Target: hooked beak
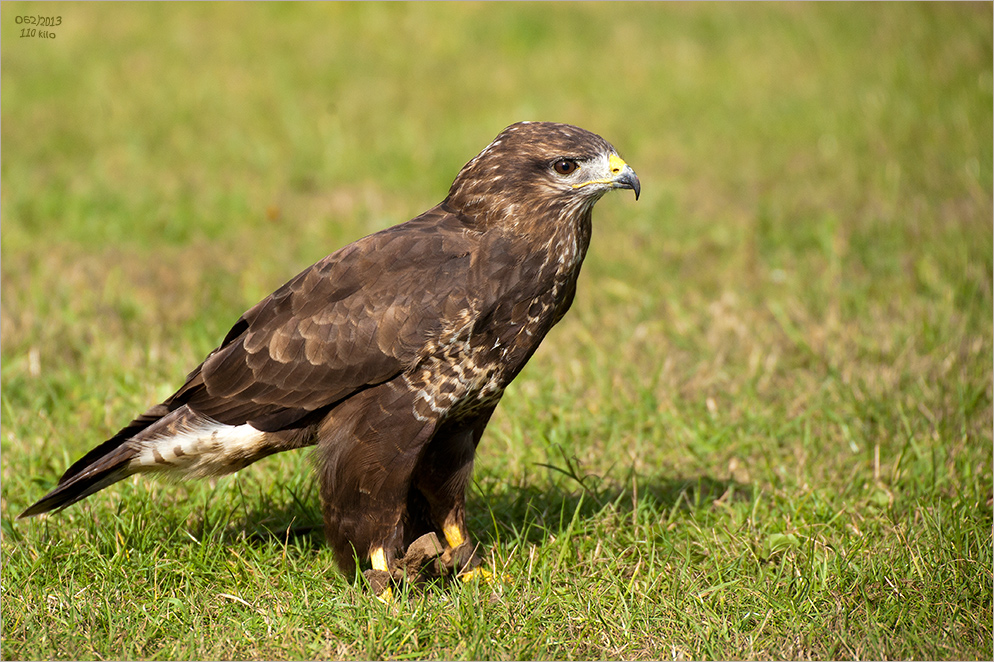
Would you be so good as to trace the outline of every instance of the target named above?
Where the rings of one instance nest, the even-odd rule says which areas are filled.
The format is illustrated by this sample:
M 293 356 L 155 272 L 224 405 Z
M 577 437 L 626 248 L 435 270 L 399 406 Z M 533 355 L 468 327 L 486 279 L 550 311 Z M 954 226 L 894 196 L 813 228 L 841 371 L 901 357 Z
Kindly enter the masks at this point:
M 634 170 L 622 159 L 616 155 L 612 154 L 609 159 L 609 166 L 613 175 L 612 182 L 616 188 L 623 188 L 632 189 L 635 194 L 635 199 L 638 200 L 640 193 L 640 182 Z

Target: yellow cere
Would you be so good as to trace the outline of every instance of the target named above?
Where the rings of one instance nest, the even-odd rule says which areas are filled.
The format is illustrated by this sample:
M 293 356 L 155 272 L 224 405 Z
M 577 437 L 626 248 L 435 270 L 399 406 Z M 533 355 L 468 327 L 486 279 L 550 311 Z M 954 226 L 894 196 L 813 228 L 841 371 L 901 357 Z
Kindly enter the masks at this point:
M 608 163 L 610 170 L 613 175 L 619 174 L 627 165 L 627 163 L 617 155 L 612 153 L 609 157 Z

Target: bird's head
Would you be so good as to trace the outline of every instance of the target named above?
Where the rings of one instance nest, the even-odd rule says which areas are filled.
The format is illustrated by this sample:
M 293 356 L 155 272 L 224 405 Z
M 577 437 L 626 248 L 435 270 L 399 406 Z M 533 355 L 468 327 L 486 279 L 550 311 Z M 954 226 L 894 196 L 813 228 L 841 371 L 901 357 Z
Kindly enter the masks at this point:
M 634 171 L 618 154 L 612 145 L 598 135 L 571 125 L 547 122 L 522 122 L 507 127 L 478 155 L 463 167 L 453 183 L 445 203 L 447 207 L 472 216 L 483 214 L 491 216 L 491 222 L 516 222 L 518 216 L 528 213 L 558 211 L 560 216 L 585 215 L 599 198 L 612 189 L 632 189 L 637 200 L 640 193 L 640 182 Z

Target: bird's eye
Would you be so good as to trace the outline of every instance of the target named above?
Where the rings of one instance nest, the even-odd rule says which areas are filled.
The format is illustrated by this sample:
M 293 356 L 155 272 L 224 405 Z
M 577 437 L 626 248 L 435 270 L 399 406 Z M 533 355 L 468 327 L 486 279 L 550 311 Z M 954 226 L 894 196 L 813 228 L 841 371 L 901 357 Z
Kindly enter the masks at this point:
M 559 159 L 553 163 L 553 169 L 558 173 L 562 175 L 568 175 L 577 170 L 579 166 L 575 160 L 569 159 Z

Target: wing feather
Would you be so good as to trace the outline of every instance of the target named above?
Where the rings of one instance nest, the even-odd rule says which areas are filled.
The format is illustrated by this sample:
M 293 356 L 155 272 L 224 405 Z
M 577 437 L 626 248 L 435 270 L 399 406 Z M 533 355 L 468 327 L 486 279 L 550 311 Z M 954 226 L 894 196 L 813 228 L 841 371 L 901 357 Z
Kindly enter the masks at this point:
M 449 319 L 454 319 L 475 298 L 466 286 L 476 279 L 470 273 L 475 238 L 464 230 L 455 217 L 437 207 L 409 222 L 368 236 L 332 254 L 307 269 L 244 314 L 232 328 L 222 344 L 191 375 L 169 404 L 184 405 L 223 424 L 238 425 L 248 422 L 268 430 L 286 427 L 367 387 L 386 382 L 417 362 L 423 349 Z

